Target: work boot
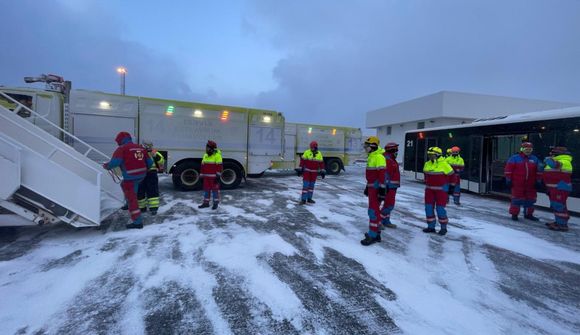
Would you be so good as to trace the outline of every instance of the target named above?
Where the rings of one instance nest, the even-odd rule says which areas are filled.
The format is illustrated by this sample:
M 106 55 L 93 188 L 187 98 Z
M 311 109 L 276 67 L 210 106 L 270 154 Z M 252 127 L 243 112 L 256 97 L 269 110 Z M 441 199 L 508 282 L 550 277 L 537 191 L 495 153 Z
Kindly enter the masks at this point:
M 146 207 L 144 208 L 140 208 L 141 213 L 143 213 L 147 212 L 147 208 Z
M 426 227 L 428 228 L 424 228 L 423 231 L 423 232 L 428 233 L 436 233 L 436 230 L 434 228 Z
M 396 224 L 388 223 L 384 223 L 380 225 L 380 229 L 383 230 L 386 228 L 394 229 L 398 227 L 397 226 Z
M 210 207 L 209 202 L 203 202 L 202 204 L 198 206 L 199 209 L 203 208 L 207 208 Z
M 219 202 L 218 204 L 218 202 L 214 202 L 211 209 L 214 210 L 216 210 L 218 207 Z
M 377 242 L 381 242 L 381 237 L 379 232 L 376 237 L 372 237 L 367 233 L 365 233 L 365 238 L 359 242 L 364 246 L 368 246 L 372 244 Z
M 150 214 L 154 216 L 155 215 L 157 214 L 158 209 L 156 208 L 150 208 L 149 210 Z
M 530 215 L 525 215 L 524 218 L 532 221 L 539 221 L 539 218 L 538 218 L 534 216 L 532 215 L 534 214 L 528 214 Z
M 518 215 L 515 215 L 515 214 L 511 216 L 511 220 L 516 221 L 518 221 Z
M 554 231 L 568 231 L 569 229 L 567 225 L 562 225 L 556 223 L 556 222 L 552 222 L 550 223 L 546 223 L 547 228 Z
M 441 228 L 438 233 L 438 234 L 442 236 L 446 235 L 447 231 L 447 224 L 443 224 L 442 223 Z
M 311 204 L 314 204 L 316 202 L 314 200 L 310 199 L 308 199 L 307 202 Z
M 454 201 L 454 204 L 458 206 L 462 206 L 461 205 L 460 201 Z
M 142 219 L 143 218 L 139 217 L 136 219 L 131 223 L 126 225 L 126 228 L 129 229 L 141 229 L 143 228 Z
M 305 205 L 306 204 L 306 200 L 301 200 L 300 203 L 300 205 Z
M 122 207 L 120 208 L 123 210 L 128 210 L 128 205 L 126 204 Z

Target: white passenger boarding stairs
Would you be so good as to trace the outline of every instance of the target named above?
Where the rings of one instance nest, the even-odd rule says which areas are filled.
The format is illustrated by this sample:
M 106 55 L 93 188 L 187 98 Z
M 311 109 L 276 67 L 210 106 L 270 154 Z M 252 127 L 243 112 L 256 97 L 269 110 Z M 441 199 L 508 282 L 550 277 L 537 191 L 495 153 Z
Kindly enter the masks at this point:
M 0 226 L 16 226 L 55 223 L 61 221 L 77 227 L 98 226 L 102 221 L 120 208 L 125 201 L 120 187 L 100 164 L 109 160 L 108 156 L 97 150 L 51 122 L 41 115 L 19 103 L 6 94 L 0 91 L 0 95 L 16 106 L 13 112 L 0 104 Z M 18 114 L 26 114 L 36 125 Z M 74 148 L 63 142 L 74 143 Z

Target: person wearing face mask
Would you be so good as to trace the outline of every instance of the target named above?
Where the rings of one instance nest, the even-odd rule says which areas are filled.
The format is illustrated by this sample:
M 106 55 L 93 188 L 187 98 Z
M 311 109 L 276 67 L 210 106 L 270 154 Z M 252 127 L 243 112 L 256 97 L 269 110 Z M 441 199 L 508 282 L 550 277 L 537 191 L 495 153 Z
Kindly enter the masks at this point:
M 369 229 L 364 239 L 360 241 L 362 245 L 367 246 L 376 242 L 380 242 L 381 238 L 379 226 L 381 222 L 380 209 L 380 199 L 384 199 L 386 192 L 385 178 L 386 166 L 386 161 L 383 155 L 384 151 L 379 145 L 379 139 L 375 136 L 370 136 L 364 143 L 365 150 L 368 155 L 365 175 L 367 183 L 364 193 L 368 198 Z
M 534 206 L 537 196 L 536 188 L 541 184 L 542 172 L 543 168 L 540 162 L 536 156 L 532 154 L 533 146 L 531 142 L 523 142 L 520 148 L 520 152 L 510 157 L 506 164 L 504 172 L 505 172 L 506 183 L 507 187 L 511 189 L 511 201 L 509 209 L 512 220 L 517 221 L 520 207 L 524 206 L 524 218 L 533 221 L 539 221 L 539 219 L 533 215 L 534 210 Z
M 217 147 L 216 142 L 208 140 L 206 147 L 206 152 L 202 158 L 201 171 L 200 175 L 203 179 L 203 186 L 204 194 L 203 203 L 197 207 L 200 208 L 205 208 L 209 207 L 210 197 L 213 196 L 213 201 L 212 210 L 216 210 L 220 201 L 220 179 L 223 168 L 221 151 Z
M 398 144 L 390 141 L 384 148 L 384 155 L 386 163 L 385 183 L 386 187 L 386 193 L 381 210 L 381 228 L 396 228 L 395 224 L 391 223 L 390 216 L 391 213 L 394 208 L 397 189 L 400 187 L 400 175 L 399 166 L 396 160 L 398 153 Z
M 309 146 L 309 149 L 305 151 L 301 157 L 299 168 L 296 169 L 297 175 L 303 177 L 303 187 L 301 195 L 301 205 L 308 203 L 313 204 L 316 202 L 312 199 L 313 195 L 313 191 L 317 177 L 319 173 L 324 180 L 326 172 L 322 154 L 318 149 L 318 144 L 316 141 L 312 141 Z
M 567 209 L 567 199 L 572 189 L 572 174 L 573 170 L 571 154 L 566 147 L 559 146 L 551 148 L 550 155 L 544 159 L 545 165 L 543 176 L 543 180 L 545 184 L 550 201 L 550 206 L 554 213 L 555 221 L 550 223 L 545 224 L 550 230 L 559 231 L 569 231 L 568 222 L 570 216 Z
M 457 145 L 449 149 L 451 154 L 447 156 L 445 160 L 453 169 L 455 173 L 451 176 L 450 183 L 449 191 L 453 196 L 453 200 L 456 205 L 460 205 L 460 191 L 461 193 L 460 176 L 464 168 L 464 161 L 460 154 L 460 149 Z
M 452 167 L 447 163 L 442 155 L 442 150 L 438 147 L 430 147 L 427 152 L 428 156 L 428 160 L 424 165 L 423 171 L 425 178 L 425 186 L 426 184 L 424 199 L 427 224 L 427 228 L 422 231 L 426 233 L 435 233 L 436 219 L 436 212 L 441 228 L 438 233 L 440 235 L 445 235 L 447 232 L 448 219 L 445 207 L 447 202 L 449 183 L 450 178 L 454 172 Z

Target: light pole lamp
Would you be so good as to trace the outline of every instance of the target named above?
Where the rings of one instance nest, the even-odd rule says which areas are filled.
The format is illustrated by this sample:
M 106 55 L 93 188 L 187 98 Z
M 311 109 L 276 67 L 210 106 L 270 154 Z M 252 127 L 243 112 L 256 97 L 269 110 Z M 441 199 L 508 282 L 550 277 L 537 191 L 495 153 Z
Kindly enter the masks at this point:
M 126 68 L 122 67 L 118 67 L 117 70 L 117 71 L 120 75 L 121 79 L 120 89 L 121 87 L 121 95 L 125 95 L 125 79 L 127 71 Z

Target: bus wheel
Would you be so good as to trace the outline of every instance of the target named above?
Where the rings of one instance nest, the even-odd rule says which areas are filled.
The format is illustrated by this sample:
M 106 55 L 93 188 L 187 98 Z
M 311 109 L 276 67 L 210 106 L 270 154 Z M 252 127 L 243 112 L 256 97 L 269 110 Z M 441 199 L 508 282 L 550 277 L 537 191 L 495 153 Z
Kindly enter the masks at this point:
M 331 175 L 336 175 L 340 174 L 341 168 L 340 160 L 338 159 L 329 159 L 326 164 L 326 169 L 328 174 Z
M 223 169 L 222 174 L 220 180 L 221 186 L 222 184 L 222 189 L 234 189 L 238 187 L 242 181 L 243 173 L 242 169 L 236 164 L 232 162 L 223 162 Z
M 202 184 L 202 180 L 200 176 L 200 163 L 193 161 L 188 161 L 183 163 L 176 167 L 176 171 L 177 172 L 173 173 L 172 180 L 175 187 L 176 188 L 184 191 L 195 190 L 200 188 Z

